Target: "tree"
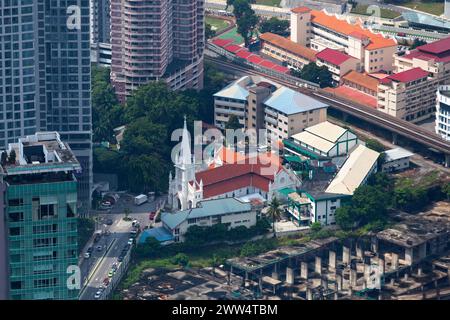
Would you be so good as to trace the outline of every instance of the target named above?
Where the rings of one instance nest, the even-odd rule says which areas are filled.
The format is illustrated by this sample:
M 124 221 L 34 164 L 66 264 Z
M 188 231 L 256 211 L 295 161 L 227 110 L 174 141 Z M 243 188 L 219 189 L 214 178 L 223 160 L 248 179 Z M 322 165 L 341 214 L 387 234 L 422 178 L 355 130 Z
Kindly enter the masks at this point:
M 16 153 L 14 149 L 12 149 L 9 155 L 8 162 L 11 164 L 15 164 L 16 162 Z
M 124 220 L 128 221 L 129 220 L 129 216 L 131 212 L 131 211 L 127 206 L 124 210 Z
M 212 31 L 212 26 L 210 24 L 206 23 L 205 24 L 205 38 L 208 39 L 213 38 L 216 34 L 216 33 L 213 29 Z
M 411 51 L 412 50 L 420 46 L 427 44 L 427 42 L 423 40 L 416 38 L 415 38 L 411 46 L 410 47 Z
M 307 65 L 303 67 L 301 71 L 293 71 L 293 75 L 305 80 L 315 83 L 319 84 L 321 88 L 327 87 L 331 87 L 333 82 L 332 75 L 326 66 L 322 66 L 320 67 L 316 65 L 313 61 Z
M 236 115 L 232 114 L 231 116 L 230 114 L 228 121 L 225 126 L 226 129 L 230 129 L 235 130 L 242 129 L 243 127 L 241 123 L 240 125 L 239 119 Z
M 171 260 L 172 263 L 175 264 L 179 265 L 183 267 L 187 266 L 189 262 L 189 257 L 185 254 L 183 253 L 179 253 L 175 255 Z
M 374 139 L 367 139 L 366 142 L 366 147 L 367 147 L 373 150 L 378 152 L 382 152 L 385 151 L 385 148 L 378 140 Z
M 247 48 L 250 43 L 259 20 L 253 10 L 250 11 L 245 13 L 241 18 L 237 19 L 237 31 L 244 39 L 244 44 Z
M 450 182 L 448 182 L 443 185 L 442 185 L 441 189 L 445 196 L 447 200 L 450 200 Z
M 267 213 L 271 218 L 272 220 L 272 224 L 274 235 L 274 237 L 276 237 L 275 222 L 280 219 L 282 211 L 281 211 L 280 207 L 281 203 L 279 201 L 276 197 L 273 197 L 269 206 Z
M 285 20 L 281 20 L 275 17 L 273 17 L 269 19 L 262 22 L 259 27 L 260 33 L 264 33 L 269 32 L 283 36 L 287 35 L 288 33 L 289 25 L 289 21 Z
M 353 228 L 355 224 L 354 220 L 352 216 L 352 211 L 350 206 L 343 206 L 336 209 L 335 216 L 336 222 L 339 227 L 345 230 L 348 230 Z
M 319 222 L 315 222 L 311 224 L 310 228 L 313 233 L 316 233 L 322 230 L 322 224 Z

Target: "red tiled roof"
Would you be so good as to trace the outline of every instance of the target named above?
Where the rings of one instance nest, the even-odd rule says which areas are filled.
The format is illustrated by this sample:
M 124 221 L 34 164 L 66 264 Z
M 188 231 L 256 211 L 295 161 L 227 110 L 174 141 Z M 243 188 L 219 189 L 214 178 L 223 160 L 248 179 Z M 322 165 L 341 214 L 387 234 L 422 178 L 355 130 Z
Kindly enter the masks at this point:
M 377 92 L 378 88 L 379 80 L 369 75 L 357 72 L 357 71 L 352 70 L 345 74 L 342 78 L 343 81 L 347 80 L 347 81 L 352 83 L 357 84 L 372 91 Z
M 339 66 L 346 61 L 352 58 L 351 56 L 344 53 L 340 51 L 328 48 L 327 48 L 316 54 L 316 58 L 330 63 L 334 65 Z
M 260 62 L 259 65 L 267 68 L 272 68 L 276 66 L 276 64 L 272 62 L 267 60 L 264 60 Z
M 257 55 L 254 54 L 248 57 L 247 58 L 248 61 L 253 63 L 258 64 L 264 59 L 262 58 Z
M 411 69 L 398 73 L 389 76 L 385 78 L 380 80 L 380 82 L 385 83 L 387 83 L 391 81 L 401 82 L 405 83 L 421 79 L 428 76 L 429 74 L 428 72 L 423 70 L 419 67 L 418 67 Z
M 351 100 L 363 105 L 368 106 L 375 109 L 377 108 L 377 98 L 375 97 L 344 85 L 342 85 L 335 88 L 325 88 L 324 90 L 331 92 L 338 96 Z
M 290 69 L 286 67 L 278 65 L 274 66 L 276 67 L 273 67 L 274 70 L 282 73 L 289 73 L 290 71 Z
M 417 47 L 419 51 L 425 52 L 433 54 L 441 54 L 450 51 L 450 37 L 448 37 L 443 39 L 427 44 Z
M 223 48 L 226 50 L 233 53 L 236 53 L 243 49 L 242 47 L 234 44 L 229 44 L 231 45 L 227 45 Z
M 244 49 L 240 50 L 240 51 L 236 53 L 236 57 L 237 56 L 244 59 L 248 58 L 248 57 L 253 54 L 252 53 L 245 49 Z
M 303 6 L 299 6 L 301 7 L 298 7 L 291 9 L 291 12 L 296 13 L 303 13 L 310 12 L 311 10 L 310 8 Z
M 233 39 L 223 39 L 217 38 L 213 40 L 212 39 L 212 43 L 218 46 L 223 47 L 232 43 L 233 41 Z
M 255 187 L 266 192 L 269 191 L 269 184 L 272 180 L 253 174 L 246 174 L 246 175 L 235 177 L 223 182 L 209 185 L 203 187 L 203 198 L 209 198 L 220 195 L 237 190 L 242 188 L 249 187 Z

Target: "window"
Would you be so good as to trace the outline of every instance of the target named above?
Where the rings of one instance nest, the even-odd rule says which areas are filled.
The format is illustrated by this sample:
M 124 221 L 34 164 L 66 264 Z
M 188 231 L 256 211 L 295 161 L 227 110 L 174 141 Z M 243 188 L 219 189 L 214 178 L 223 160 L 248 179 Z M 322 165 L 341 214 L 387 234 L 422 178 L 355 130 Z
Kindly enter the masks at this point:
M 9 219 L 12 221 L 10 222 L 15 222 L 24 221 L 24 216 L 23 212 L 11 212 L 13 213 L 9 213 Z
M 8 201 L 8 205 L 11 206 L 22 206 L 23 204 L 23 199 L 21 198 L 17 199 L 11 199 Z
M 22 289 L 22 281 L 12 281 L 11 284 L 11 289 L 14 290 Z
M 10 229 L 10 236 L 20 236 L 21 234 L 21 228 L 19 227 L 13 227 L 11 228 Z

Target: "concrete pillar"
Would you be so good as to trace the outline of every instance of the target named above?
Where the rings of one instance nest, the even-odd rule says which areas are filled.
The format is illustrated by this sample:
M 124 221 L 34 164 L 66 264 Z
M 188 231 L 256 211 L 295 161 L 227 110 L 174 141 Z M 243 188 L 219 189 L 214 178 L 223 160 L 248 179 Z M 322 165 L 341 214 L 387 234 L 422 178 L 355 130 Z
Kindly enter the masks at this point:
M 357 285 L 357 271 L 353 269 L 351 269 L 350 272 L 350 285 L 354 287 Z
M 392 133 L 392 144 L 397 145 L 398 137 L 399 136 L 395 133 Z
M 286 283 L 290 284 L 291 285 L 295 284 L 294 283 L 294 272 L 293 268 L 288 266 L 286 269 Z
M 395 280 L 396 279 L 392 278 L 390 280 L 390 285 L 393 286 L 395 282 Z
M 422 267 L 418 267 L 417 274 L 417 276 L 422 276 Z
M 338 292 L 334 292 L 334 300 L 338 300 Z
M 383 258 L 379 258 L 378 262 L 379 270 L 380 275 L 383 275 L 385 272 L 385 260 Z
M 309 300 L 313 300 L 313 296 L 311 288 L 308 286 L 306 289 L 306 299 Z
M 348 295 L 351 296 L 353 295 L 353 290 L 352 286 L 349 286 L 348 291 Z
M 315 258 L 315 272 L 320 275 L 322 274 L 322 266 L 321 257 L 317 256 Z
M 357 243 L 356 246 L 356 255 L 358 259 L 363 259 L 363 250 L 360 244 Z
M 364 280 L 368 280 L 370 277 L 371 267 L 372 266 L 368 264 L 364 264 Z
M 332 272 L 336 270 L 336 253 L 337 252 L 329 250 L 329 258 L 328 269 L 331 273 Z
M 445 154 L 445 167 L 450 167 L 450 154 Z
M 448 278 L 449 283 L 450 281 L 450 269 L 447 270 Z
M 393 270 L 397 270 L 399 266 L 399 258 L 398 254 L 394 253 L 392 253 L 392 258 L 391 265 Z
M 308 266 L 307 262 L 301 262 L 301 275 L 300 275 L 302 279 L 308 280 Z
M 408 277 L 409 277 L 408 273 L 405 273 L 404 276 L 404 281 L 408 281 Z
M 336 274 L 336 281 L 337 291 L 342 291 L 343 279 L 342 275 L 340 274 Z
M 324 289 L 324 290 L 328 289 L 328 279 L 326 278 L 322 278 L 321 280 L 321 284 Z
M 343 246 L 343 257 L 342 259 L 344 264 L 349 264 L 350 262 L 350 248 L 345 246 Z
M 405 248 L 405 260 L 407 264 L 408 265 L 412 265 L 414 257 L 413 254 L 414 251 L 413 248 Z
M 278 267 L 278 266 L 276 263 L 273 268 L 272 274 L 272 278 L 278 280 L 279 280 Z

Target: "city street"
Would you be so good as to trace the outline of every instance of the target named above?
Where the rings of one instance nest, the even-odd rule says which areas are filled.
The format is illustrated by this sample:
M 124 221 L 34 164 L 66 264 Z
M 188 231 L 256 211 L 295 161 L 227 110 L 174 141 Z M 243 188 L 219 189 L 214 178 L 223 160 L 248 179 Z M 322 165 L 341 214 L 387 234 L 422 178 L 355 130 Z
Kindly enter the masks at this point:
M 96 216 L 99 222 L 96 229 L 104 231 L 109 231 L 110 235 L 102 235 L 101 239 L 95 244 L 92 237 L 84 249 L 82 254 L 85 253 L 88 247 L 93 247 L 93 251 L 91 257 L 83 260 L 80 264 L 82 283 L 86 285 L 81 289 L 80 300 L 95 300 L 94 296 L 100 287 L 104 286 L 103 281 L 108 275 L 114 262 L 119 264 L 117 260 L 128 241 L 132 227 L 132 220 L 138 220 L 141 229 L 150 224 L 149 217 L 149 213 L 154 210 L 164 201 L 163 197 L 158 198 L 154 201 L 137 206 L 131 201 L 127 201 L 131 197 L 121 197 L 110 213 L 101 210 Z M 124 208 L 129 208 L 131 212 L 129 215 L 130 221 L 124 221 Z M 113 221 L 112 225 L 105 224 L 109 218 Z M 97 246 L 102 246 L 102 251 L 97 250 Z

